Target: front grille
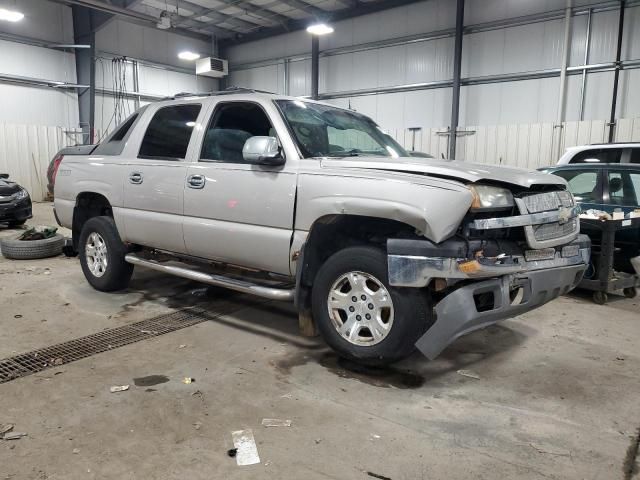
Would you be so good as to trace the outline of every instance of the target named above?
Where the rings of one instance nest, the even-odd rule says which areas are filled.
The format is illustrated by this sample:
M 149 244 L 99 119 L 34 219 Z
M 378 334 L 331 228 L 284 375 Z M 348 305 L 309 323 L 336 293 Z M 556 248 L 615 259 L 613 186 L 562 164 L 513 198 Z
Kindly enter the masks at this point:
M 530 226 L 524 228 L 527 242 L 530 247 L 535 249 L 553 247 L 572 240 L 572 236 L 579 234 L 579 221 L 576 217 L 563 222 L 556 222 Z M 573 197 L 568 191 L 551 191 L 549 192 L 539 193 L 526 196 L 519 199 L 518 204 L 522 214 L 530 214 L 572 208 L 575 204 Z
M 561 207 L 570 207 L 574 205 L 573 198 L 569 192 L 563 191 L 556 191 L 552 192 L 548 192 L 539 194 L 530 195 L 522 198 L 529 213 L 537 213 L 539 212 L 555 210 Z
M 536 225 L 532 227 L 534 236 L 537 241 L 541 242 L 563 237 L 570 235 L 577 230 L 577 224 L 578 220 L 574 218 L 564 224 L 554 223 Z

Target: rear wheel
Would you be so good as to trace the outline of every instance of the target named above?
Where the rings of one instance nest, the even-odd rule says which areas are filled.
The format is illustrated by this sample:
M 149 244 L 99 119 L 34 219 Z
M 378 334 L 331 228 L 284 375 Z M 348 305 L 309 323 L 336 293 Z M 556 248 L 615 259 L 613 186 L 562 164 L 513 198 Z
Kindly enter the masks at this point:
M 123 289 L 127 287 L 133 271 L 133 266 L 123 260 L 128 250 L 120 238 L 114 221 L 111 217 L 101 216 L 91 218 L 83 225 L 79 240 L 79 256 L 83 272 L 88 282 L 96 289 L 102 291 L 114 291 Z
M 402 359 L 413 353 L 415 343 L 433 322 L 430 302 L 425 292 L 418 289 L 391 287 L 388 282 L 386 254 L 382 251 L 371 247 L 350 247 L 335 254 L 326 261 L 320 269 L 314 281 L 312 296 L 312 306 L 314 318 L 325 341 L 342 356 L 363 363 L 374 365 L 385 365 Z

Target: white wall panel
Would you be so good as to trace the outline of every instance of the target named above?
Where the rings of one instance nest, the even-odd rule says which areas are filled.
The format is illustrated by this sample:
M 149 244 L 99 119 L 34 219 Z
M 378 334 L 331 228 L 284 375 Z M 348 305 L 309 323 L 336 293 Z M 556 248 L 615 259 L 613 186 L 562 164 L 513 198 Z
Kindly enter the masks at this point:
M 591 42 L 589 56 L 589 62 L 594 64 L 614 61 L 617 44 L 619 10 L 609 11 L 594 13 L 592 17 Z
M 309 95 L 311 91 L 311 65 L 309 60 L 293 62 L 289 63 L 289 94 L 293 96 L 298 96 Z
M 608 118 L 611 110 L 611 99 L 613 88 L 613 82 L 614 72 L 600 72 L 587 74 L 584 115 L 585 120 L 591 120 Z
M 68 53 L 40 47 L 0 40 L 0 73 L 2 73 L 75 83 L 76 79 L 75 68 L 75 57 L 73 53 Z
M 179 35 L 169 31 L 163 31 L 153 28 L 130 23 L 120 19 L 114 19 L 108 23 L 96 33 L 96 49 L 100 51 L 165 64 L 195 69 L 193 62 L 181 60 L 176 57 L 180 51 L 187 50 L 207 55 L 211 53 L 211 45 L 207 42 Z
M 45 0 L 18 0 L 9 2 L 2 2 L 1 6 L 7 8 L 21 11 L 25 16 L 21 22 L 0 22 L 0 32 L 58 43 L 73 43 L 73 27 L 71 7 Z
M 73 126 L 77 125 L 78 117 L 77 96 L 75 91 L 68 90 L 34 87 L 24 85 L 0 84 L 0 121 L 37 125 L 60 125 Z M 76 79 L 75 70 L 75 56 L 71 53 L 67 53 L 44 48 L 4 41 L 0 41 L 0 73 L 75 83 Z
M 47 181 L 46 173 L 49 162 L 56 152 L 65 146 L 76 144 L 76 136 L 70 133 L 81 131 L 77 129 L 69 129 L 65 127 L 25 125 L 18 124 L 0 123 L 0 172 L 9 174 L 11 179 L 17 182 L 27 189 L 34 201 L 41 201 L 45 198 Z
M 68 127 L 77 126 L 78 122 L 78 107 L 77 96 L 75 92 L 48 88 L 37 88 L 26 86 L 0 83 L 0 97 L 1 101 L 0 116 L 0 122 L 29 124 L 34 125 L 59 125 Z
M 625 10 L 625 22 L 623 34 L 623 42 L 622 59 L 640 59 L 640 5 L 636 5 Z
M 634 70 L 623 70 L 620 75 L 619 92 L 617 106 L 620 117 L 627 118 L 640 117 L 640 69 L 636 69 Z

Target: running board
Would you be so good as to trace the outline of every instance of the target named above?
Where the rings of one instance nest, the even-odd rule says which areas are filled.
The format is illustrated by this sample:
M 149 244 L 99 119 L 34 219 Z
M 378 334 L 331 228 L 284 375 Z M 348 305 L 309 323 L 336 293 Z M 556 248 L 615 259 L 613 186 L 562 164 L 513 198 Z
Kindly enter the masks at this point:
M 294 301 L 294 289 L 289 289 L 270 287 L 220 275 L 211 274 L 173 265 L 166 265 L 156 261 L 142 258 L 130 253 L 125 256 L 125 261 L 134 265 L 138 265 L 176 276 L 207 284 L 230 289 L 236 291 L 274 300 L 285 301 Z

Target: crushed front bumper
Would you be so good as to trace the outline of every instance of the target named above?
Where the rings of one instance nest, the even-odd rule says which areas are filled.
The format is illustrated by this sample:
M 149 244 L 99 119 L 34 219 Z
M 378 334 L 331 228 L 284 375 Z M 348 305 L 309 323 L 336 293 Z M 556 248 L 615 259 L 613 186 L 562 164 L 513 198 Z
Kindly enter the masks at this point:
M 534 271 L 523 274 L 515 274 L 473 283 L 459 288 L 448 295 L 435 306 L 436 321 L 428 331 L 417 341 L 416 346 L 425 356 L 432 360 L 457 338 L 472 331 L 485 327 L 504 319 L 513 317 L 534 309 L 571 290 L 580 282 L 586 268 L 585 264 L 579 265 Z M 476 299 L 483 294 L 493 295 L 493 302 L 490 309 L 479 311 Z M 511 292 L 522 287 L 522 295 L 511 301 Z
M 507 318 L 516 316 L 536 308 L 576 287 L 581 280 L 590 258 L 590 241 L 586 235 L 579 235 L 569 244 L 543 250 L 548 258 L 527 260 L 525 252 L 513 252 L 508 255 L 491 259 L 468 257 L 468 250 L 453 242 L 441 246 L 409 240 L 388 240 L 388 255 L 389 281 L 392 286 L 407 287 L 425 287 L 435 278 L 445 279 L 451 291 L 434 306 L 436 321 L 415 345 L 429 359 L 435 359 L 442 350 L 460 336 Z M 439 250 L 443 256 L 432 255 Z M 463 256 L 462 250 L 466 250 L 467 256 Z

